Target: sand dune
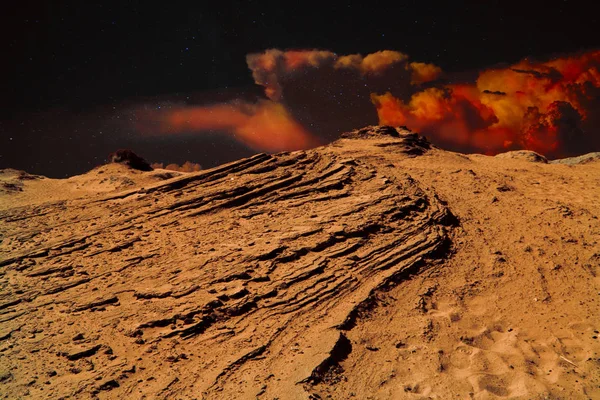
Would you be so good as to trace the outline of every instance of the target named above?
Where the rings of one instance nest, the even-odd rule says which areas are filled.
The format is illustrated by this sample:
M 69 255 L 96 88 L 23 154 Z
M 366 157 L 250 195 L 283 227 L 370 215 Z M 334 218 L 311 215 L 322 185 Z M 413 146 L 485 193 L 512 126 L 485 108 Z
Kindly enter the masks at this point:
M 563 163 L 549 162 L 542 156 L 520 151 L 494 157 L 453 153 L 432 147 L 425 139 L 399 128 L 369 127 L 346 134 L 333 144 L 312 150 L 256 156 L 197 173 L 143 172 L 112 164 L 66 180 L 20 179 L 19 171 L 0 174 L 2 181 L 20 187 L 0 193 L 0 390 L 1 398 L 348 399 L 504 399 L 600 399 L 600 160 L 590 157 Z

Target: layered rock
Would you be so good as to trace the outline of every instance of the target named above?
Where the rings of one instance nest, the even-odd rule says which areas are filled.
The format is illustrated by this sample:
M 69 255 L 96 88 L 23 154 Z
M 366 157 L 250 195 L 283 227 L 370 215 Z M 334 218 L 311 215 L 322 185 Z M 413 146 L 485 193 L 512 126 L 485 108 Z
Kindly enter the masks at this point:
M 301 396 L 333 370 L 349 349 L 345 334 L 376 305 L 376 295 L 446 257 L 450 246 L 448 231 L 456 221 L 436 195 L 420 186 L 409 175 L 387 176 L 379 171 L 373 151 L 353 149 L 357 138 L 376 149 L 392 147 L 401 155 L 423 154 L 430 144 L 413 134 L 394 130 L 395 135 L 353 135 L 327 148 L 274 155 L 261 154 L 213 169 L 105 197 L 79 199 L 2 211 L 2 249 L 2 340 L 11 347 L 5 352 L 14 367 L 5 387 L 15 396 L 48 394 L 55 398 L 105 394 L 124 398 L 143 394 L 160 398 L 196 398 L 200 392 L 207 398 L 246 398 L 263 394 L 283 398 Z M 45 385 L 46 374 L 57 376 L 61 384 Z M 28 355 L 17 362 L 20 353 Z

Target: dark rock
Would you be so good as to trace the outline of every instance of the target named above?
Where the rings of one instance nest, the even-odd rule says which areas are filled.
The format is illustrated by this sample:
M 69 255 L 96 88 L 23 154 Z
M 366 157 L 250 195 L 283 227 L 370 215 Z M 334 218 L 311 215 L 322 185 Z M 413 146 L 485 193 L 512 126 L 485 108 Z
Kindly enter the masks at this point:
M 97 387 L 97 390 L 102 391 L 109 391 L 115 388 L 116 388 L 120 387 L 119 383 L 116 380 L 112 379 L 105 382 Z
M 118 163 L 129 166 L 129 167 L 137 170 L 146 171 L 152 171 L 153 169 L 149 163 L 129 149 L 119 149 L 109 155 L 108 159 L 110 163 Z
M 8 371 L 0 371 L 0 383 L 8 381 L 12 379 L 13 377 L 12 373 Z
M 97 351 L 103 346 L 99 345 L 98 345 L 91 347 L 91 348 L 76 352 L 71 353 L 67 353 L 66 356 L 68 360 L 73 361 L 80 360 L 78 359 L 89 357 L 97 353 Z
M 134 365 L 133 364 L 130 368 L 122 370 L 124 371 L 122 372 L 129 373 L 135 373 L 136 371 L 136 366 Z

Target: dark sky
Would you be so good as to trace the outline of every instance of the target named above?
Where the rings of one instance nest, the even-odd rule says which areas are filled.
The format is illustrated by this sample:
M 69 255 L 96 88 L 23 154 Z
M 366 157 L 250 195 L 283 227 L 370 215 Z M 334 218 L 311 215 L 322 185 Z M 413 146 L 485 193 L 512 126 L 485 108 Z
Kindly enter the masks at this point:
M 129 104 L 158 104 L 166 100 L 208 102 L 239 96 L 260 96 L 262 89 L 254 85 L 245 60 L 246 54 L 272 48 L 290 49 L 321 48 L 342 54 L 367 53 L 385 49 L 397 50 L 409 54 L 413 60 L 435 63 L 449 72 L 472 71 L 499 63 L 513 63 L 527 56 L 539 57 L 600 47 L 597 14 L 583 2 L 564 1 L 548 2 L 478 1 L 453 2 L 397 1 L 386 7 L 377 2 L 364 2 L 360 6 L 348 1 L 332 7 L 325 2 L 203 1 L 183 2 L 123 1 L 119 2 L 57 1 L 22 1 L 3 6 L 0 22 L 3 72 L 0 94 L 0 168 L 10 167 L 54 177 L 62 177 L 84 172 L 101 163 L 109 152 L 127 146 L 150 161 L 181 163 L 188 160 L 210 167 L 254 152 L 226 136 L 218 134 L 144 138 L 125 130 L 117 119 L 128 117 L 121 111 Z

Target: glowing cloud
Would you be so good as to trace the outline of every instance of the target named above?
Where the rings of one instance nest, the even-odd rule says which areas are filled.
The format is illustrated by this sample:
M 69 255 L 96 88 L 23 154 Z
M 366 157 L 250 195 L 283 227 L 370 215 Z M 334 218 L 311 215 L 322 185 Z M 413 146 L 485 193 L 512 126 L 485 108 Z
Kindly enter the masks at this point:
M 266 95 L 271 99 L 277 101 L 282 100 L 284 87 L 286 82 L 300 77 L 308 71 L 319 69 L 345 71 L 353 71 L 357 73 L 356 77 L 372 75 L 380 75 L 390 68 L 398 66 L 412 74 L 413 80 L 415 84 L 426 82 L 436 79 L 441 74 L 441 69 L 431 64 L 419 63 L 408 63 L 408 56 L 397 51 L 387 50 L 380 51 L 364 56 L 357 54 L 340 56 L 330 51 L 318 50 L 301 50 L 283 51 L 275 49 L 270 49 L 260 53 L 254 53 L 247 55 L 246 60 L 256 83 L 264 87 Z
M 584 148 L 587 143 L 600 141 L 597 134 L 584 130 L 585 126 L 596 128 L 590 121 L 590 117 L 598 108 L 600 81 L 600 50 L 575 56 L 565 57 L 546 62 L 536 63 L 525 60 L 509 68 L 492 69 L 481 72 L 475 84 L 459 85 L 446 85 L 440 88 L 429 88 L 413 94 L 407 103 L 388 93 L 371 95 L 372 101 L 376 107 L 380 124 L 404 125 L 427 134 L 445 144 L 492 153 L 515 148 L 524 148 L 534 150 L 550 156 L 562 156 L 575 153 Z
M 283 105 L 269 101 L 262 101 L 256 104 L 242 103 L 221 104 L 209 106 L 176 106 L 160 111 L 155 110 L 148 112 L 140 111 L 140 120 L 144 121 L 144 125 L 138 125 L 138 129 L 148 134 L 172 134 L 193 133 L 211 131 L 219 131 L 230 133 L 235 139 L 256 150 L 265 151 L 282 151 L 304 149 L 318 145 L 318 141 L 296 121 L 292 118 Z
M 309 148 L 335 139 L 339 132 L 374 123 L 377 118 L 380 124 L 402 125 L 429 136 L 433 142 L 454 150 L 467 152 L 474 151 L 492 154 L 510 149 L 531 149 L 552 157 L 571 155 L 600 145 L 600 112 L 600 51 L 592 51 L 541 62 L 524 60 L 507 68 L 493 68 L 482 71 L 476 81 L 448 84 L 440 66 L 410 60 L 407 55 L 398 51 L 384 50 L 365 55 L 358 54 L 340 55 L 328 50 L 289 50 L 270 49 L 260 53 L 247 54 L 246 61 L 256 84 L 262 86 L 267 99 L 251 103 L 239 100 L 207 106 L 185 105 L 138 113 L 139 130 L 151 134 L 175 134 L 217 131 L 229 134 L 252 149 L 271 152 Z
M 188 161 L 185 161 L 181 166 L 175 163 L 167 164 L 165 167 L 164 163 L 151 163 L 152 168 L 157 169 L 165 169 L 174 171 L 185 172 L 194 172 L 201 171 L 202 167 L 200 164 Z

